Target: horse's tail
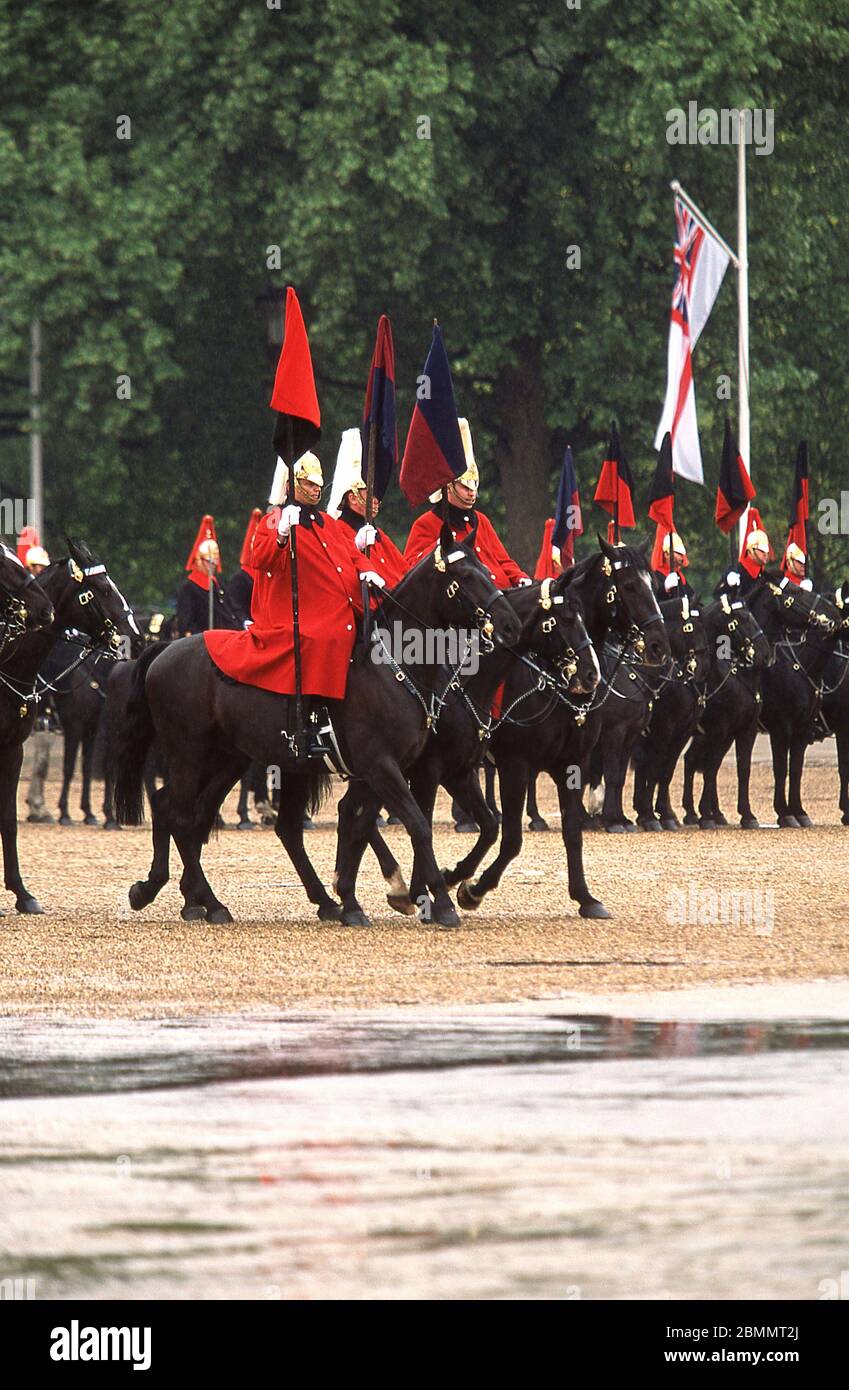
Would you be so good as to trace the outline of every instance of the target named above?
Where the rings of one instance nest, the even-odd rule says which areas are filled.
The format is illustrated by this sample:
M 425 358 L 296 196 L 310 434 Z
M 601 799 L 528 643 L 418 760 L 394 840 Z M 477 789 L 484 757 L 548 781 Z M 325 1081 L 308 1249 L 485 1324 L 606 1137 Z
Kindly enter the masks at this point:
M 155 733 L 152 717 L 145 689 L 146 674 L 151 664 L 166 648 L 166 644 L 154 643 L 146 649 L 136 663 L 124 713 L 119 723 L 114 758 L 114 788 L 116 817 L 120 823 L 131 826 L 140 825 L 143 820 L 144 785 L 143 776 L 146 758 Z
M 329 772 L 322 771 L 310 772 L 307 777 L 308 797 L 308 812 L 311 817 L 318 813 L 330 791 L 332 784 L 332 778 Z

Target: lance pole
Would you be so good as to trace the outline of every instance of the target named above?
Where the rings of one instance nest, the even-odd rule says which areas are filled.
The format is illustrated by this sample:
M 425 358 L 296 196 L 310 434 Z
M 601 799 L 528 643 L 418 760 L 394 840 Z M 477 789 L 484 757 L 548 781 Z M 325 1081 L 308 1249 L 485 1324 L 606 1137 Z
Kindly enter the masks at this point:
M 746 161 L 745 126 L 745 113 L 741 109 L 739 113 L 738 168 L 738 345 L 739 413 L 740 453 L 752 478 L 752 466 L 750 443 L 749 348 L 748 260 Z M 749 509 L 747 505 L 740 519 L 739 538 L 741 547 L 747 524 Z
M 299 597 L 297 551 L 297 525 L 292 525 L 289 535 L 291 560 L 292 592 L 293 640 L 295 687 L 295 713 L 294 750 L 296 759 L 306 756 L 306 741 L 303 718 L 302 675 L 299 614 Z M 295 487 L 293 425 L 291 415 L 287 419 L 287 460 L 291 472 L 293 501 L 295 496 Z

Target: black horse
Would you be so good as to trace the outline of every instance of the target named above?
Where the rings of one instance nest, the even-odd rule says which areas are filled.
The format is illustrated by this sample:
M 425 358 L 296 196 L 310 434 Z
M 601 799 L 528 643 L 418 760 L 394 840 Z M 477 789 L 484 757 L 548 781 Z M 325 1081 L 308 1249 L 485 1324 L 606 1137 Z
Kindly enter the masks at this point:
M 825 671 L 822 701 L 822 715 L 825 727 L 835 735 L 838 760 L 839 790 L 839 806 L 842 824 L 849 825 L 849 651 L 846 644 L 840 644 L 833 650 Z M 835 605 L 841 613 L 844 629 L 849 623 L 849 581 L 845 581 L 835 589 L 834 596 Z
M 634 746 L 632 758 L 634 769 L 634 803 L 638 825 L 645 830 L 676 830 L 680 827 L 670 802 L 670 786 L 678 759 L 697 728 L 705 697 L 704 687 L 710 670 L 710 645 L 697 600 L 690 593 L 660 603 L 671 646 L 672 664 L 664 679 L 664 684 L 651 704 L 648 726 Z
M 448 883 L 459 884 L 458 904 L 473 910 L 497 884 L 508 864 L 521 852 L 522 819 L 531 772 L 547 771 L 557 787 L 561 811 L 561 829 L 567 856 L 569 894 L 579 904 L 579 915 L 590 918 L 610 917 L 607 907 L 589 891 L 583 867 L 582 798 L 592 751 L 601 731 L 602 711 L 611 691 L 603 681 L 583 706 L 553 696 L 549 690 L 540 690 L 534 673 L 517 662 L 506 680 L 501 717 L 493 731 L 491 749 L 499 774 L 503 817 L 500 848 L 497 857 L 475 882 L 468 881 L 482 860 L 477 846 L 445 876 Z M 600 651 L 612 632 L 618 635 L 625 652 L 635 651 L 648 666 L 660 667 L 670 659 L 669 641 L 653 591 L 644 547 L 613 546 L 599 536 L 601 554 L 585 558 L 566 573 L 567 592 L 576 599 L 595 650 Z
M 79 662 L 94 646 L 113 656 L 135 636 L 130 611 L 105 570 L 84 544 L 69 542 L 69 556 L 48 566 L 27 592 L 26 601 L 30 607 L 38 603 L 44 616 L 40 625 L 19 637 L 8 650 L 0 650 L 0 832 L 2 836 L 6 888 L 14 893 L 18 912 L 37 913 L 44 911 L 25 886 L 20 873 L 17 846 L 16 796 L 23 755 L 23 744 L 32 729 L 45 686 L 37 676 L 51 649 L 67 629 L 81 633 L 74 662 Z
M 457 675 L 423 752 L 409 772 L 410 786 L 423 813 L 432 825 L 436 795 L 441 784 L 472 816 L 479 830 L 477 851 L 483 855 L 497 840 L 499 820 L 481 789 L 478 770 L 492 732 L 494 698 L 517 660 L 555 700 L 562 698 L 574 709 L 597 687 L 599 666 L 576 602 L 567 591 L 568 577 L 563 577 L 504 592 L 521 625 L 519 640 L 509 649 L 485 643 L 472 673 Z M 408 895 L 401 879 L 399 866 L 374 823 L 375 804 L 367 786 L 354 782 L 339 806 L 339 846 L 346 845 L 351 855 L 358 836 L 361 850 L 370 842 L 390 889 L 387 900 L 397 910 L 412 914 L 415 904 L 424 918 L 431 914 L 421 863 L 415 861 Z M 363 913 L 355 897 L 355 886 L 336 882 L 346 914 Z
M 800 631 L 819 626 L 820 613 L 815 596 L 789 584 L 776 568 L 765 572 L 742 600 L 721 584 L 719 600 L 725 618 L 716 614 L 712 606 L 703 612 L 712 644 L 712 661 L 700 731 L 685 754 L 683 803 L 685 812 L 684 823 L 710 830 L 728 823 L 719 806 L 717 780 L 720 765 L 733 743 L 735 747 L 738 788 L 737 807 L 742 829 L 756 829 L 759 823 L 752 810 L 750 800 L 751 758 L 761 713 L 763 672 L 774 658 L 773 647 L 787 630 Z M 696 771 L 703 773 L 703 790 L 696 815 L 692 784 Z M 724 622 L 730 608 L 734 625 Z
M 763 674 L 761 723 L 770 736 L 774 781 L 774 808 L 780 828 L 810 828 L 813 823 L 803 806 L 801 788 L 807 746 L 822 734 L 821 722 L 824 694 L 841 632 L 849 620 L 830 599 L 818 595 L 814 604 L 815 625 L 801 632 L 788 630 L 775 642 L 775 661 Z
M 276 830 L 321 920 L 341 920 L 342 912 L 321 883 L 304 849 L 302 821 L 306 805 L 316 808 L 330 781 L 320 766 L 295 761 L 288 738 L 291 698 L 221 678 L 209 658 L 202 637 L 189 637 L 143 655 L 137 666 L 122 744 L 116 761 L 116 803 L 120 821 L 137 825 L 141 816 L 141 782 L 146 752 L 155 733 L 162 741 L 168 768 L 167 784 L 154 793 L 152 805 L 154 856 L 148 878 L 130 888 L 130 905 L 137 910 L 152 902 L 168 878 L 169 842 L 173 836 L 182 860 L 183 918 L 225 923 L 233 919 L 214 894 L 201 868 L 200 855 L 223 799 L 253 759 L 280 770 L 281 792 Z M 464 624 L 476 626 L 493 640 L 510 644 L 519 639 L 518 619 L 469 549 L 457 544 L 445 526 L 438 546 L 382 598 L 382 610 L 400 625 L 402 650 L 413 635 L 423 658 L 413 674 L 397 660 L 381 660 L 381 635 L 359 644 L 350 667 L 344 700 L 326 702 L 342 761 L 352 774 L 367 782 L 381 802 L 401 819 L 425 865 L 426 884 L 434 896 L 434 920 L 449 927 L 460 923 L 434 856 L 430 827 L 411 794 L 403 772 L 420 754 L 445 691 L 446 675 L 441 661 L 429 659 L 428 647 L 435 629 Z M 343 853 L 339 872 L 342 879 L 348 867 Z

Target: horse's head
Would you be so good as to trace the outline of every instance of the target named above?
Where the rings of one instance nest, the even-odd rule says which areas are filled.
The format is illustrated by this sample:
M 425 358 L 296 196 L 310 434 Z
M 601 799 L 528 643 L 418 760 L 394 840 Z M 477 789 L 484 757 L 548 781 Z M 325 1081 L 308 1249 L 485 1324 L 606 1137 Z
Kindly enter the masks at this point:
M 603 601 L 608 613 L 608 626 L 631 645 L 636 654 L 647 667 L 667 664 L 670 656 L 669 641 L 654 591 L 645 546 L 638 548 L 625 545 L 615 546 L 598 536 L 602 559 L 596 561 L 603 577 Z
M 4 544 L 0 544 L 0 628 L 5 627 L 7 632 L 17 631 L 21 635 L 26 628 L 32 630 L 50 626 L 54 615 L 52 601 L 35 576 L 28 571 L 14 552 Z
M 835 605 L 841 616 L 840 631 L 845 634 L 849 628 L 849 579 L 838 585 L 834 592 L 833 600 Z
M 717 655 L 720 660 L 730 660 L 733 664 L 761 670 L 772 663 L 773 657 L 773 647 L 761 627 L 755 614 L 743 600 L 722 593 L 716 603 L 711 606 L 712 626 Z
M 106 566 L 94 557 L 86 544 L 68 538 L 69 556 L 53 563 L 44 572 L 44 587 L 53 600 L 55 611 L 54 625 L 61 629 L 75 629 L 89 637 L 93 643 L 107 648 L 116 654 L 125 646 L 132 652 L 138 645 L 140 634 L 131 609 L 107 573 Z
M 520 644 L 553 662 L 561 671 L 568 684 L 570 692 L 579 695 L 592 693 L 600 678 L 599 664 L 577 600 L 568 590 L 570 571 L 566 572 L 553 580 L 546 579 L 539 583 L 510 591 L 510 601 L 522 623 Z
M 710 665 L 710 646 L 699 608 L 692 605 L 689 595 L 685 593 L 681 596 L 662 603 L 661 608 L 678 679 L 690 682 L 702 683 L 706 679 Z
M 843 622 L 843 613 L 830 599 L 794 583 L 775 568 L 765 571 L 758 584 L 747 596 L 747 602 L 751 608 L 756 601 L 755 596 L 759 588 L 770 596 L 771 604 L 765 597 L 761 602 L 768 603 L 772 625 L 785 630 L 799 631 L 813 628 L 819 636 L 826 637 L 837 633 Z
M 421 579 L 428 585 L 430 613 L 417 612 L 417 618 L 448 627 L 475 626 L 488 641 L 513 647 L 520 638 L 521 624 L 504 594 L 495 586 L 471 549 L 455 541 L 449 527 L 443 525 L 439 541 L 433 552 L 423 558 L 407 578 L 405 585 L 415 576 L 414 584 Z

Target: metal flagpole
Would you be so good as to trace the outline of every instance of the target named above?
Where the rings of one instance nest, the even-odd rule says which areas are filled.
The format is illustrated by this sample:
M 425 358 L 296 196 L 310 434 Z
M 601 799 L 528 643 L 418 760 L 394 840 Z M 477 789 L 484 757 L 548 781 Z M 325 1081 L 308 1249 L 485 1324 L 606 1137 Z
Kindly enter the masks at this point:
M 31 322 L 30 382 L 30 418 L 31 422 L 30 445 L 30 499 L 32 507 L 32 517 L 27 516 L 27 522 L 33 525 L 38 534 L 40 544 L 44 545 L 43 524 L 43 458 L 40 422 L 41 372 L 41 333 L 40 322 L 38 317 Z
M 214 573 L 209 573 L 208 606 L 208 629 L 214 629 Z
M 745 114 L 741 109 L 739 113 L 738 172 L 738 304 L 739 311 L 738 334 L 739 445 L 741 455 L 751 478 L 752 468 L 750 441 L 749 355 L 748 280 Z M 739 536 L 741 548 L 748 518 L 748 506 L 739 520 Z
M 293 744 L 296 760 L 307 756 L 306 736 L 303 717 L 302 668 L 300 636 L 298 564 L 297 559 L 297 526 L 293 525 L 289 533 L 292 588 L 293 636 L 295 688 L 295 729 L 293 737 Z M 293 427 L 292 419 L 290 415 L 287 420 L 287 441 L 288 463 L 291 471 L 293 499 L 295 490 Z

